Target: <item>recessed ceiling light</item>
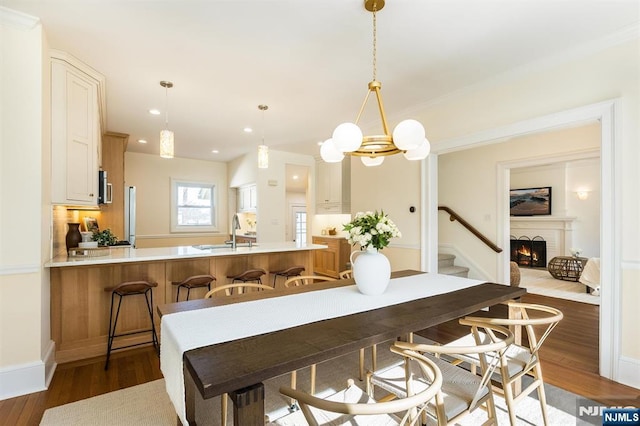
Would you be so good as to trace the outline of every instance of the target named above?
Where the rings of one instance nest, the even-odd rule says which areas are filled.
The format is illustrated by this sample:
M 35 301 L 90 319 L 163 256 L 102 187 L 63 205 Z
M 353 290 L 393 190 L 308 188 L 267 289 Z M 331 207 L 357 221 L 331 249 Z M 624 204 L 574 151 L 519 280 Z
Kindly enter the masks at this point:
M 300 177 L 298 175 L 294 175 L 291 177 L 295 180 L 296 180 Z
M 138 142 L 142 144 L 146 144 L 147 142 L 147 140 L 143 139 L 139 139 Z
M 213 154 L 218 154 L 219 152 L 219 150 L 215 149 L 211 151 Z
M 246 127 L 242 130 L 244 130 L 244 132 L 248 133 L 252 133 L 253 129 L 252 131 L 252 128 L 248 127 Z
M 157 109 L 150 109 L 149 112 L 150 114 L 155 115 L 159 115 L 162 113 Z

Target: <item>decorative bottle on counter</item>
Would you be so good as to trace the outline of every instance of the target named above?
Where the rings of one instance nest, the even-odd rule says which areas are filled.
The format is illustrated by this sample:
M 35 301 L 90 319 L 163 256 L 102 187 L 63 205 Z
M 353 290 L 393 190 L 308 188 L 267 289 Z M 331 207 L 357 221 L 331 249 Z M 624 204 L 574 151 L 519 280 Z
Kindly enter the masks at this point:
M 79 244 L 82 240 L 82 236 L 79 229 L 80 223 L 68 223 L 68 231 L 65 238 L 67 253 L 71 247 L 72 248 L 78 247 Z

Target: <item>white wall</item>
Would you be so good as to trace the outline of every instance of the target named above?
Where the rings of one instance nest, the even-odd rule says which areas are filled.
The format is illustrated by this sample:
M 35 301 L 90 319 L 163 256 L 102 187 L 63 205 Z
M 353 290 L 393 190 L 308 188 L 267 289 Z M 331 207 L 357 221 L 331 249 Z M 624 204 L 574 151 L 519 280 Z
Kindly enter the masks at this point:
M 218 231 L 205 234 L 212 236 L 223 233 L 226 239 L 230 231 L 228 212 L 228 197 L 227 164 L 220 162 L 198 160 L 179 158 L 165 159 L 155 155 L 125 152 L 125 186 L 136 186 L 137 204 L 137 213 L 136 229 L 138 246 L 143 246 L 146 240 L 162 240 L 164 245 L 183 245 L 186 239 L 197 236 L 193 233 L 172 233 L 170 224 L 171 196 L 171 179 L 182 179 L 188 181 L 211 183 L 216 185 L 218 212 Z M 170 240 L 174 240 L 177 244 L 172 244 Z
M 50 340 L 48 271 L 42 268 L 42 263 L 50 257 L 49 229 L 51 225 L 48 185 L 50 153 L 45 144 L 49 139 L 49 106 L 48 46 L 42 29 L 36 19 L 4 8 L 0 8 L 0 99 L 0 232 L 0 345 L 0 399 L 43 390 L 55 367 L 52 356 L 53 346 Z
M 600 172 L 599 158 L 567 163 L 567 178 L 566 195 L 567 215 L 576 217 L 573 235 L 573 246 L 582 250 L 582 257 L 600 257 L 600 205 L 601 201 Z M 579 200 L 575 191 L 587 189 L 588 198 L 584 200 Z

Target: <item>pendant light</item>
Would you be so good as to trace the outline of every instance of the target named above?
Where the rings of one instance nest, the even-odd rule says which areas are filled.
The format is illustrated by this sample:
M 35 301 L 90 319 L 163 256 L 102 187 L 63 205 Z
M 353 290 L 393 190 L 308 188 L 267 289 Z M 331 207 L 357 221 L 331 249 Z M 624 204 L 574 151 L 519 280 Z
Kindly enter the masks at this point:
M 420 160 L 426 158 L 430 150 L 430 145 L 425 136 L 424 127 L 418 121 L 410 119 L 400 122 L 395 128 L 392 135 L 389 131 L 381 94 L 381 82 L 377 81 L 377 27 L 376 12 L 382 9 L 385 4 L 384 0 L 364 0 L 364 6 L 367 11 L 372 12 L 373 20 L 373 79 L 368 84 L 368 91 L 360 110 L 354 123 L 343 123 L 336 127 L 331 138 L 324 142 L 321 148 L 321 157 L 326 162 L 340 162 L 345 154 L 360 156 L 364 166 L 376 166 L 383 163 L 385 156 L 396 154 L 402 152 L 407 160 Z M 380 135 L 364 136 L 360 128 L 357 124 L 360 119 L 372 91 L 374 93 L 378 106 L 384 134 Z
M 160 132 L 160 156 L 163 158 L 174 158 L 174 133 L 168 129 L 168 89 L 173 87 L 173 83 L 169 81 L 161 81 L 160 85 L 165 88 L 165 129 Z
M 264 126 L 265 128 L 264 119 L 264 115 L 266 110 L 268 110 L 268 106 L 263 104 L 258 105 L 258 109 L 262 112 L 262 143 L 258 147 L 258 168 L 264 169 L 268 168 L 269 158 L 269 150 L 267 145 L 265 145 L 264 138 Z

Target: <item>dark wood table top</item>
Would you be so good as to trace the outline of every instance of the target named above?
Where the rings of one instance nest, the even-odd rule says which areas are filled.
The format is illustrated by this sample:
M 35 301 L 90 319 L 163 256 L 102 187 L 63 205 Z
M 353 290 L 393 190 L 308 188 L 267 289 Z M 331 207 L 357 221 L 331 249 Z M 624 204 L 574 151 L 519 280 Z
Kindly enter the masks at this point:
M 527 289 L 489 283 L 484 283 L 469 288 L 364 312 L 316 322 L 278 331 L 190 350 L 184 353 L 183 358 L 185 367 L 203 398 L 209 398 L 253 385 L 267 379 L 342 355 L 413 332 L 468 315 L 483 308 L 521 297 Z M 231 303 L 230 297 L 177 303 L 158 307 L 161 314 Z M 287 289 L 292 290 L 308 291 L 353 284 L 353 280 L 341 280 L 332 282 L 314 284 L 310 289 Z M 290 292 L 275 291 L 257 293 L 257 298 L 276 297 Z M 397 277 L 420 274 L 416 271 L 401 271 L 391 275 Z

